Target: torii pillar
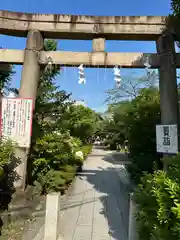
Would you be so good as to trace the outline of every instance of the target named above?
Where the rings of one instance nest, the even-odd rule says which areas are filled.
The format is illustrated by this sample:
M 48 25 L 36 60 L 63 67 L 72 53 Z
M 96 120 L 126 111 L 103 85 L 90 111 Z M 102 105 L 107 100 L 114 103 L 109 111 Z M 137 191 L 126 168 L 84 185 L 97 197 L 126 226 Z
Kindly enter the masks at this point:
M 173 36 L 169 33 L 163 33 L 158 39 L 156 43 L 157 43 L 157 50 L 159 57 L 160 63 L 159 74 L 160 78 L 159 82 L 160 96 L 161 120 L 161 123 L 165 125 L 177 124 L 178 128 L 178 137 L 179 135 L 179 113 L 178 94 L 177 87 L 176 66 L 176 54 L 175 49 L 174 40 Z
M 38 83 L 40 76 L 39 54 L 40 51 L 43 50 L 44 44 L 44 40 L 40 31 L 36 30 L 29 30 L 27 37 L 26 47 L 24 57 L 24 61 L 22 75 L 19 93 L 19 97 L 24 98 L 31 98 L 33 99 L 33 103 L 35 106 L 36 95 L 37 93 Z M 29 149 L 21 148 L 19 147 L 15 149 L 15 156 L 18 160 L 16 161 L 19 162 L 17 168 L 16 166 L 16 171 L 19 179 L 14 183 L 15 187 L 19 189 L 24 189 L 25 187 L 26 182 L 27 162 L 27 156 L 29 152 Z

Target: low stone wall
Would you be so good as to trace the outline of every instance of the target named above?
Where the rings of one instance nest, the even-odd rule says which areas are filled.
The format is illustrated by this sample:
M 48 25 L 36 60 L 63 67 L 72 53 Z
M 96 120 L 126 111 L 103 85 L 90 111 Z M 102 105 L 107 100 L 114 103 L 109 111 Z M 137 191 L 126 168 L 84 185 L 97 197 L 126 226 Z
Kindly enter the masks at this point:
M 20 238 L 23 234 L 23 232 L 27 230 L 27 226 L 28 226 L 30 222 L 33 222 L 33 219 L 39 217 L 39 218 L 43 218 L 45 207 L 45 197 L 33 192 L 35 188 L 28 188 L 25 192 L 17 191 L 17 192 L 13 194 L 11 204 L 10 202 L 8 210 L 1 212 L 1 218 L 3 223 L 2 230 L 2 236 L 1 238 L 5 240 L 7 239 L 11 239 L 11 234 L 15 240 Z
M 137 210 L 137 206 L 133 199 L 133 194 L 134 193 L 130 194 L 130 200 L 129 215 L 129 223 L 128 236 L 128 240 L 137 240 L 139 239 L 137 231 L 136 216 Z
M 126 223 L 127 226 L 128 224 L 128 230 L 127 228 L 128 234 L 128 240 L 137 240 L 139 239 L 136 228 L 136 218 L 135 216 L 137 211 L 137 207 L 136 204 L 133 199 L 133 194 L 134 186 L 131 181 L 128 173 L 125 166 L 131 162 L 128 158 L 128 155 L 127 155 L 123 153 L 114 152 L 113 154 L 112 152 L 112 157 L 116 172 L 117 172 L 119 179 L 121 191 L 125 200 L 125 201 L 128 205 L 127 208 L 129 209 L 128 212 L 121 212 L 123 213 L 123 217 Z

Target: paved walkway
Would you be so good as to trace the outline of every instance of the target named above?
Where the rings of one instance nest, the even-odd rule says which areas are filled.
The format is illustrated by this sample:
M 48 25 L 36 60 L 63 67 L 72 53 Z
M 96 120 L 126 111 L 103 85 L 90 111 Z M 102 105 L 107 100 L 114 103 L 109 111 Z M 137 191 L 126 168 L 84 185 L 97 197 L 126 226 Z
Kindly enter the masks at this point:
M 64 240 L 127 240 L 128 218 L 129 211 L 128 194 L 127 189 L 121 181 L 121 184 L 116 170 L 121 165 L 114 164 L 109 152 L 99 149 L 94 149 L 91 155 L 90 155 L 85 163 L 83 172 L 76 179 L 73 185 L 72 193 L 68 198 L 68 202 L 66 207 L 62 211 L 60 223 L 60 235 L 59 240 L 63 239 Z

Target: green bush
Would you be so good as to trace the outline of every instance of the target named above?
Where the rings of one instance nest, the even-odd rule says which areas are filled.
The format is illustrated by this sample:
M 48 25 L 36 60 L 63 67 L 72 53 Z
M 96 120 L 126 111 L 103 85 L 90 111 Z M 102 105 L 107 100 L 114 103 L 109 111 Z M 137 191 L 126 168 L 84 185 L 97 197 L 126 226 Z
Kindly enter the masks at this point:
M 63 193 L 64 191 L 72 181 L 75 176 L 76 172 L 76 168 L 75 166 L 65 165 L 66 166 L 61 166 L 59 170 L 55 170 L 51 169 L 47 171 L 44 175 L 41 173 L 38 174 L 37 177 L 36 183 L 40 183 L 42 193 L 45 194 L 55 191 L 60 191 Z
M 83 145 L 85 146 L 81 146 L 78 150 L 77 152 L 82 152 L 83 156 L 83 158 L 79 156 L 75 155 L 75 163 L 77 167 L 77 171 L 82 171 L 82 168 L 84 160 L 86 159 L 88 155 L 92 150 L 92 145 Z
M 156 124 L 160 124 L 160 113 L 159 94 L 158 90 L 153 88 L 145 89 L 140 92 L 139 96 L 134 99 L 128 106 L 124 121 L 126 123 L 127 131 L 127 135 L 129 147 L 130 155 L 132 160 L 132 164 L 127 165 L 127 169 L 131 177 L 131 179 L 138 183 L 144 171 L 145 172 L 152 173 L 154 169 L 153 169 L 155 164 L 158 169 L 162 169 L 162 165 L 160 160 L 160 156 L 156 150 Z
M 0 140 L 0 180 L 6 176 L 6 172 L 5 174 L 6 169 L 8 166 L 12 161 L 14 156 L 14 145 L 11 140 L 4 141 Z
M 62 179 L 62 173 L 61 171 L 57 171 L 50 169 L 43 177 L 42 175 L 40 179 L 39 177 L 39 180 L 41 184 L 43 193 L 45 194 L 50 192 L 59 191 L 63 191 L 65 188 L 66 181 L 63 177 Z
M 85 146 L 81 146 L 75 154 L 75 163 L 77 167 L 77 172 L 81 172 L 82 170 L 83 163 L 85 159 L 86 159 L 88 155 L 91 151 L 92 149 L 92 145 L 83 145 Z M 78 155 L 76 154 L 81 153 L 83 154 Z
M 4 141 L 0 140 L 0 210 L 3 210 L 8 209 L 8 204 L 10 203 L 12 195 L 15 189 L 14 188 L 14 181 L 17 176 L 16 175 L 14 169 L 18 163 L 18 161 L 13 161 L 15 160 L 14 155 L 14 145 L 10 140 Z
M 64 189 L 69 182 L 71 182 L 75 174 L 76 168 L 76 164 L 75 153 L 77 148 L 81 145 L 81 141 L 79 139 L 71 137 L 68 132 L 64 133 L 53 132 L 42 137 L 38 139 L 35 148 L 34 156 L 37 156 L 33 160 L 32 168 L 32 172 L 33 182 L 38 181 L 40 182 L 42 186 L 43 192 L 47 192 L 51 190 L 55 191 L 59 189 L 60 190 Z
M 14 143 L 13 145 L 12 141 L 8 140 L 3 142 L 4 141 L 0 140 L 0 166 L 3 167 L 7 165 L 12 161 L 12 157 L 14 156 Z
M 79 151 L 82 151 L 84 156 L 84 159 L 86 159 L 86 158 L 89 154 L 90 152 L 91 154 L 92 149 L 92 145 L 85 145 L 81 147 L 80 146 Z
M 38 173 L 44 174 L 51 169 L 58 170 L 61 165 L 65 165 L 70 164 L 72 165 L 75 164 L 75 160 L 74 153 L 81 143 L 78 139 L 75 139 L 70 136 L 69 133 L 62 134 L 60 133 L 52 133 L 46 135 L 42 138 L 38 139 L 35 147 L 35 154 L 33 154 L 37 157 L 33 160 L 33 173 L 32 173 L 35 178 Z
M 35 148 L 35 154 L 36 158 L 33 161 L 33 169 L 32 174 L 34 182 L 40 182 L 42 189 L 43 193 L 46 193 L 50 191 L 64 191 L 67 187 L 67 186 L 73 179 L 76 173 L 77 168 L 83 165 L 83 159 L 78 158 L 76 155 L 76 151 L 82 151 L 85 159 L 93 147 L 91 145 L 83 146 L 81 141 L 77 138 L 71 137 L 68 132 L 66 133 L 61 133 L 53 132 L 42 137 L 38 139 Z
M 168 169 L 166 173 L 162 171 L 156 171 L 152 174 L 148 174 L 144 175 L 141 179 L 141 183 L 137 187 L 135 193 L 135 200 L 138 206 L 137 223 L 140 239 L 153 240 L 173 240 L 180 239 L 180 155 L 167 159 L 171 164 Z
M 61 170 L 61 174 L 62 178 L 66 181 L 66 185 L 67 184 L 71 183 L 74 177 L 75 177 L 76 171 L 76 166 L 66 165 L 62 167 Z

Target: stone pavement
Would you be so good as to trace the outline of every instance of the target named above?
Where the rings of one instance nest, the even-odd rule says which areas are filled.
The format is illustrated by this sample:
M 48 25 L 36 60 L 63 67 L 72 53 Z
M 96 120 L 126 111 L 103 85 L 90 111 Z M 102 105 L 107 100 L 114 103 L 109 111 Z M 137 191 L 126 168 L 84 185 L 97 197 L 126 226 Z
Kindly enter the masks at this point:
M 125 185 L 120 181 L 116 170 L 122 165 L 113 162 L 110 152 L 100 149 L 95 148 L 86 161 L 82 172 L 76 179 L 73 184 L 72 192 L 68 197 L 67 205 L 61 210 L 60 229 L 59 227 L 60 233 L 59 240 L 128 240 L 128 226 L 129 204 L 129 198 L 128 191 Z

